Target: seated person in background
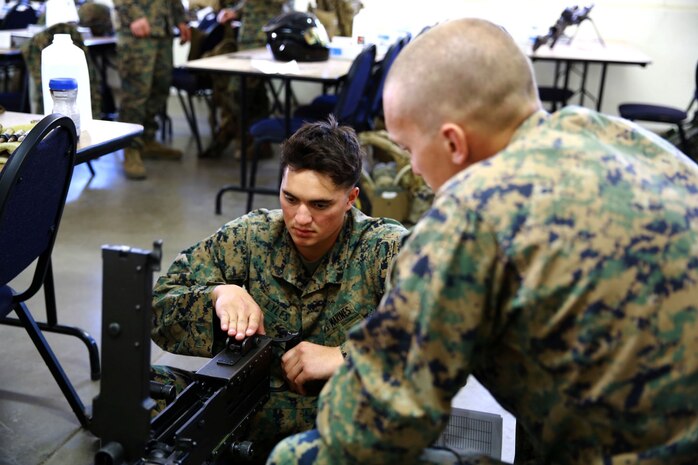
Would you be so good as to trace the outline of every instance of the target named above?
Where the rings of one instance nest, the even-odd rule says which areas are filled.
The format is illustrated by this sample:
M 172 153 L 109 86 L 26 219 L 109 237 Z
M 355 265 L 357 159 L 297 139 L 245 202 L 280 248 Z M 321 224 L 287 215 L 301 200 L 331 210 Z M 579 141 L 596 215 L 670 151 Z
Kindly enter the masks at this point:
M 220 8 L 216 19 L 220 24 L 241 23 L 236 43 L 231 45 L 228 41 L 215 49 L 212 55 L 262 47 L 266 46 L 267 39 L 266 34 L 262 29 L 271 19 L 282 13 L 288 4 L 288 0 L 258 0 L 253 2 L 236 0 L 220 0 Z M 234 138 L 240 143 L 240 78 L 236 76 L 213 75 L 212 79 L 213 83 L 213 98 L 215 106 L 220 109 L 220 125 L 214 131 L 211 145 L 200 155 L 205 158 L 220 157 Z M 269 117 L 269 100 L 264 79 L 249 76 L 246 80 L 246 99 L 248 124 L 262 118 Z M 263 144 L 261 154 L 263 158 L 271 157 L 271 147 L 267 144 Z M 249 128 L 243 128 L 246 135 Z M 236 151 L 236 157 L 243 156 Z M 251 142 L 248 146 L 251 150 Z
M 327 32 L 330 39 L 336 35 L 340 36 L 351 37 L 354 17 L 363 6 L 361 2 L 357 0 L 315 0 L 309 2 L 308 10 L 316 15 L 318 19 L 322 22 Z
M 393 139 L 411 152 L 412 166 L 436 192 L 435 203 L 415 227 L 395 261 L 387 293 L 376 312 L 349 332 L 346 361 L 326 384 L 320 396 L 317 429 L 281 441 L 270 457 L 269 464 L 412 464 L 432 460 L 432 450 L 422 451 L 436 440 L 449 418 L 452 399 L 472 373 L 517 420 L 536 452 L 536 463 L 575 465 L 603 464 L 690 465 L 698 455 L 698 167 L 668 142 L 630 122 L 573 106 L 550 115 L 541 109 L 530 63 L 504 29 L 481 19 L 459 19 L 436 26 L 413 41 L 397 56 L 384 87 L 386 127 Z M 501 463 L 488 457 L 467 458 L 462 463 Z
M 164 275 L 156 283 L 153 302 L 154 318 L 153 340 L 166 351 L 187 355 L 211 356 L 221 350 L 227 336 L 241 340 L 258 332 L 275 338 L 298 332 L 302 343 L 279 355 L 278 368 L 272 375 L 272 386 L 287 386 L 283 392 L 273 392 L 262 411 L 253 419 L 250 430 L 259 457 L 264 460 L 275 443 L 283 437 L 312 427 L 315 419 L 318 388 L 312 384 L 323 383 L 343 362 L 343 347 L 348 329 L 374 311 L 383 295 L 387 272 L 406 230 L 394 220 L 367 217 L 354 207 L 362 164 L 361 148 L 353 129 L 338 125 L 331 117 L 328 121 L 305 125 L 283 144 L 281 155 L 283 178 L 280 190 L 281 210 L 256 210 L 230 222 L 210 237 L 182 252 Z

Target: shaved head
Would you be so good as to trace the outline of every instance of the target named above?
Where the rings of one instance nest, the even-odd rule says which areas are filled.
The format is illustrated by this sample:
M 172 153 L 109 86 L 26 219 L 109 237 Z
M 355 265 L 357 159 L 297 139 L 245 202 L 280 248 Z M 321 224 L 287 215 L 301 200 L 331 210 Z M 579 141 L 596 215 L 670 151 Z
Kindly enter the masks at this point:
M 454 121 L 489 132 L 495 132 L 519 123 L 525 118 L 540 107 L 536 87 L 530 62 L 520 50 L 509 34 L 500 27 L 485 20 L 469 18 L 449 21 L 434 27 L 416 38 L 399 54 L 392 66 L 385 85 L 385 95 L 390 93 L 398 114 L 411 119 L 424 129 L 435 128 L 446 121 Z

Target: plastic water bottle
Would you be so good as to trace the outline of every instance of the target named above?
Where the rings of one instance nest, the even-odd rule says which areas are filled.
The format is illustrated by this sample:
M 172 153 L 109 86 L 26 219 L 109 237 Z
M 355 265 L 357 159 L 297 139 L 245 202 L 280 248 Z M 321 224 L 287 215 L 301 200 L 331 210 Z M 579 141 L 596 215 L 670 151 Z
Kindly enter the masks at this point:
M 77 104 L 82 129 L 87 129 L 92 119 L 92 110 L 89 74 L 85 54 L 82 49 L 75 45 L 72 41 L 70 34 L 55 34 L 51 45 L 42 50 L 41 67 L 44 114 L 52 113 L 53 104 L 49 87 L 50 80 L 56 78 L 72 78 L 76 80 L 78 89 Z
M 80 113 L 77 102 L 78 92 L 78 84 L 76 79 L 72 78 L 54 78 L 49 81 L 49 91 L 53 102 L 52 113 L 59 113 L 71 118 L 75 125 L 78 138 L 79 138 L 81 129 L 81 122 Z

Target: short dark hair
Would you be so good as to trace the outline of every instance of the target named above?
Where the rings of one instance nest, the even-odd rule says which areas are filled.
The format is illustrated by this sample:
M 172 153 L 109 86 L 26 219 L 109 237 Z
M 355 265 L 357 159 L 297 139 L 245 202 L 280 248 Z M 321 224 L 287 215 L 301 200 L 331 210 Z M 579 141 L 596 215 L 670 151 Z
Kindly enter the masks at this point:
M 363 155 L 363 149 L 353 128 L 338 124 L 334 116 L 330 115 L 327 120 L 310 123 L 306 123 L 281 145 L 281 167 L 283 171 L 288 167 L 294 170 L 311 170 L 330 177 L 336 186 L 349 188 L 357 185 L 361 176 Z

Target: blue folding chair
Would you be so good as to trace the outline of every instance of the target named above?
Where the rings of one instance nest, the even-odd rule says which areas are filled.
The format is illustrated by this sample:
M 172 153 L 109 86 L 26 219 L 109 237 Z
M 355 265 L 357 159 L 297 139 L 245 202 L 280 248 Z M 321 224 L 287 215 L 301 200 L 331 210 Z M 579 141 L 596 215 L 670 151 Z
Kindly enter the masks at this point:
M 202 97 L 206 103 L 211 113 L 215 114 L 214 104 L 212 100 L 212 85 L 211 76 L 205 73 L 192 71 L 184 67 L 173 68 L 171 85 L 175 88 L 186 119 L 196 143 L 198 154 L 201 155 L 203 151 L 194 104 L 193 97 Z M 216 22 L 216 13 L 209 13 L 199 24 L 196 31 L 191 34 L 200 34 L 201 38 L 198 49 L 190 51 L 189 60 L 199 58 L 205 53 L 210 51 L 224 39 L 225 26 Z M 212 131 L 216 128 L 211 127 Z
M 653 104 L 643 103 L 626 103 L 619 105 L 618 110 L 621 117 L 633 121 L 643 121 L 672 124 L 677 127 L 681 149 L 690 157 L 688 141 L 684 129 L 683 124 L 687 122 L 690 110 L 694 103 L 698 101 L 698 62 L 695 71 L 695 89 L 690 103 L 685 111 L 678 108 Z
M 394 43 L 389 47 L 381 63 L 378 73 L 378 79 L 374 87 L 371 92 L 372 98 L 366 114 L 361 118 L 365 123 L 366 127 L 361 129 L 374 130 L 376 118 L 383 118 L 383 90 L 386 78 L 394 61 L 402 49 L 406 46 L 410 39 L 410 36 L 405 36 Z
M 51 265 L 51 254 L 57 234 L 74 166 L 77 136 L 74 124 L 68 117 L 54 114 L 43 118 L 29 133 L 25 139 L 9 158 L 0 175 L 0 284 L 0 323 L 24 327 L 45 362 L 82 426 L 86 427 L 88 422 L 84 406 L 42 332 L 48 331 L 77 336 L 87 343 L 97 362 L 97 379 L 99 375 L 99 361 L 95 341 L 84 330 L 55 324 L 55 300 L 52 309 L 49 300 L 54 298 Z M 47 302 L 47 323 L 37 323 L 25 303 L 43 287 Z M 31 270 L 31 264 L 35 262 L 32 281 L 26 289 L 16 292 L 9 284 L 13 279 L 26 270 Z M 13 310 L 18 318 L 7 317 Z
M 254 139 L 253 154 L 249 176 L 249 182 L 246 182 L 246 169 L 242 169 L 240 186 L 227 186 L 219 191 L 216 200 L 216 211 L 220 211 L 221 196 L 223 192 L 228 191 L 246 192 L 248 196 L 246 205 L 247 211 L 251 211 L 254 194 L 277 195 L 278 189 L 256 187 L 256 176 L 258 165 L 260 147 L 264 142 L 280 143 L 296 131 L 306 122 L 318 121 L 317 119 L 293 116 L 288 122 L 282 117 L 272 117 L 260 120 L 251 126 L 250 133 Z M 352 63 L 332 112 L 339 123 L 347 126 L 356 127 L 363 116 L 361 109 L 367 100 L 367 90 L 375 60 L 376 50 L 375 45 L 367 45 L 357 56 Z M 244 154 L 240 163 L 245 163 Z M 279 178 L 279 186 L 281 178 L 281 172 Z
M 392 64 L 399 53 L 409 41 L 409 35 L 399 39 L 389 47 L 380 63 L 372 74 L 367 94 L 368 98 L 364 99 L 353 127 L 358 131 L 375 129 L 375 119 L 382 116 L 382 94 L 385 80 Z M 310 104 L 301 106 L 294 112 L 294 116 L 304 119 L 320 120 L 327 117 L 334 109 L 338 100 L 338 94 L 323 94 L 313 99 Z

